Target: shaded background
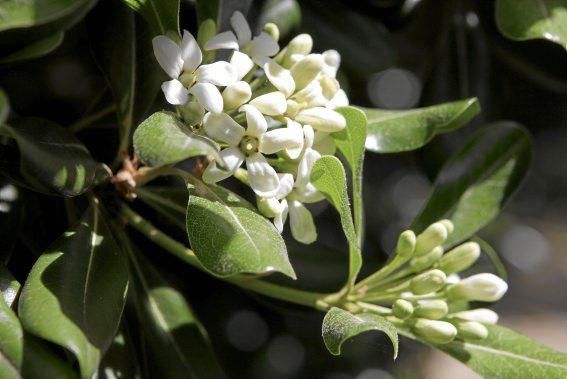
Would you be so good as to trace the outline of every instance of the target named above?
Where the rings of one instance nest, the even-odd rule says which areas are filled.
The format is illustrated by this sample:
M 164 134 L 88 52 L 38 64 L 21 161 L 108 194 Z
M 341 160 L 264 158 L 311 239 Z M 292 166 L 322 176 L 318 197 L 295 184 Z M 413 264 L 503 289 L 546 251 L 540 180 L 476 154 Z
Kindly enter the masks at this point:
M 261 26 L 268 17 L 277 17 L 283 25 L 281 46 L 300 31 L 312 34 L 317 52 L 332 48 L 340 52 L 343 60 L 339 77 L 353 104 L 391 109 L 404 109 L 435 104 L 475 96 L 479 98 L 483 111 L 465 128 L 436 138 L 426 147 L 411 153 L 385 155 L 367 154 L 365 168 L 366 235 L 364 249 L 365 273 L 371 272 L 387 258 L 399 233 L 410 224 L 429 194 L 432 181 L 445 160 L 462 145 L 468 136 L 490 121 L 515 120 L 528 128 L 534 137 L 533 163 L 525 182 L 505 211 L 479 234 L 497 249 L 509 273 L 510 292 L 496 307 L 503 323 L 559 350 L 567 352 L 567 256 L 564 252 L 567 239 L 567 53 L 560 46 L 544 41 L 513 42 L 501 36 L 494 23 L 494 1 L 378 0 L 345 1 L 332 0 L 276 1 L 249 1 L 245 8 L 251 20 Z M 138 235 L 138 245 L 170 281 L 181 287 L 208 331 L 220 360 L 231 377 L 285 378 L 290 377 L 353 378 L 428 378 L 474 377 L 472 371 L 453 360 L 405 339 L 401 342 L 399 360 L 392 362 L 390 345 L 381 334 L 365 334 L 346 343 L 342 357 L 332 357 L 324 348 L 320 331 L 323 314 L 258 297 L 212 279 L 179 262 Z M 112 103 L 111 95 L 91 55 L 90 46 L 98 34 L 88 31 L 87 23 L 94 23 L 92 14 L 66 35 L 63 45 L 48 56 L 16 66 L 0 68 L 0 84 L 9 95 L 15 114 L 44 117 L 69 125 L 93 109 L 102 109 Z M 290 241 L 290 258 L 300 278 L 298 286 L 320 291 L 338 290 L 346 274 L 346 249 L 336 214 L 324 204 L 312 208 L 318 219 L 319 242 L 306 248 Z M 21 282 L 36 258 L 63 230 L 65 214 L 60 200 L 25 192 L 18 200 L 26 207 L 23 232 L 9 267 Z M 80 131 L 79 137 L 100 160 L 110 161 L 117 147 L 115 118 L 111 115 L 96 123 L 96 129 Z M 182 1 L 181 26 L 195 32 L 195 15 L 192 1 Z M 0 190 L 0 211 L 11 202 L 10 187 L 2 183 Z M 478 271 L 496 271 L 489 259 L 483 258 Z M 171 233 L 185 241 L 185 234 L 171 228 Z M 1 228 L 12 227 L 0 218 Z M 156 110 L 166 106 L 158 100 Z M 138 203 L 141 211 L 152 212 Z M 225 19 L 233 12 L 227 8 Z

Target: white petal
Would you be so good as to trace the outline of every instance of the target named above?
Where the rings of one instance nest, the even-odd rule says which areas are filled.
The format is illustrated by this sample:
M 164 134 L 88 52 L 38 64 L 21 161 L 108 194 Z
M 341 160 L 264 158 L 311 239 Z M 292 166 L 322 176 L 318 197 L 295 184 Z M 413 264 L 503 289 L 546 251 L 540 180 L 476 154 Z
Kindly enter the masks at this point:
M 246 19 L 241 12 L 235 11 L 231 17 L 230 20 L 231 25 L 235 32 L 238 39 L 239 46 L 243 46 L 251 40 L 252 36 L 250 28 L 248 23 Z
M 289 195 L 293 189 L 294 182 L 293 175 L 289 173 L 278 173 L 278 177 L 280 182 L 280 185 L 277 192 L 275 196 L 275 198 L 279 200 L 283 199 Z
M 322 106 L 327 104 L 329 100 L 323 95 L 323 88 L 318 80 L 313 80 L 304 88 L 298 92 L 292 98 L 299 103 L 306 103 L 308 107 Z
M 322 155 L 334 155 L 336 151 L 336 146 L 334 138 L 330 134 L 326 132 L 322 132 L 318 131 L 315 135 L 313 145 L 313 149 L 317 151 Z
M 322 53 L 323 59 L 325 64 L 323 69 L 326 74 L 332 77 L 335 77 L 338 69 L 340 65 L 341 59 L 340 54 L 335 50 L 328 50 Z
M 289 206 L 290 226 L 293 237 L 298 241 L 305 244 L 309 244 L 317 240 L 317 233 L 311 212 L 300 202 L 294 199 Z
M 184 62 L 183 69 L 190 72 L 194 72 L 201 63 L 202 61 L 202 54 L 197 42 L 191 33 L 184 29 L 182 42 L 181 44 L 182 58 Z
M 279 50 L 279 45 L 268 33 L 262 32 L 261 34 L 255 37 L 249 44 L 247 48 L 250 53 L 251 57 L 271 57 L 275 55 Z
M 314 185 L 310 183 L 306 185 L 295 189 L 294 193 L 297 199 L 304 203 L 313 203 L 318 202 L 325 199 L 325 197 L 322 193 L 318 191 Z
M 303 131 L 305 139 L 305 148 L 312 148 L 314 144 L 315 138 L 315 133 L 313 129 L 310 125 L 304 125 L 303 127 Z
M 246 114 L 247 126 L 245 134 L 253 137 L 260 138 L 267 130 L 267 122 L 261 112 L 253 106 L 248 104 L 243 106 L 238 110 L 241 112 L 245 112 Z
M 188 91 L 197 98 L 202 105 L 210 112 L 218 114 L 222 112 L 223 108 L 223 99 L 221 94 L 217 87 L 212 84 L 208 83 L 197 83 Z
M 284 198 L 281 202 L 281 208 L 282 210 L 280 214 L 276 215 L 276 216 L 273 221 L 276 228 L 280 234 L 283 232 L 284 225 L 287 218 L 288 212 L 289 211 L 288 202 Z
M 310 177 L 313 166 L 316 160 L 320 159 L 320 154 L 316 151 L 311 149 L 307 149 L 304 154 L 298 166 L 296 179 L 295 183 L 295 187 L 300 188 L 306 186 L 310 181 Z
M 219 154 L 225 165 L 225 168 L 220 168 L 214 160 L 210 162 L 210 163 L 205 170 L 202 177 L 204 182 L 209 183 L 215 183 L 231 176 L 241 165 L 244 159 L 244 155 L 238 147 L 230 147 L 222 150 Z
M 205 50 L 231 49 L 235 50 L 239 50 L 239 45 L 236 37 L 232 31 L 227 31 L 220 33 L 215 36 L 207 41 L 205 45 Z
M 162 83 L 161 88 L 165 96 L 168 103 L 175 105 L 179 105 L 187 103 L 189 99 L 188 94 L 189 94 L 188 90 L 184 87 L 182 83 L 176 79 L 171 80 Z
M 233 83 L 237 82 L 237 70 L 230 63 L 223 61 L 219 61 L 211 64 L 202 65 L 197 69 L 195 73 L 197 78 L 197 82 L 204 83 L 210 83 L 219 86 L 226 86 Z
M 301 146 L 303 141 L 303 135 L 301 127 L 300 129 L 286 127 L 269 131 L 264 134 L 260 140 L 259 151 L 265 154 L 272 154 L 287 149 L 292 149 Z
M 340 89 L 341 90 L 338 90 L 334 97 L 327 103 L 326 107 L 332 109 L 334 109 L 338 107 L 348 106 L 349 105 L 349 101 L 347 96 L 344 90 Z
M 300 136 L 302 137 L 298 140 L 298 144 L 294 147 L 285 149 L 288 157 L 294 160 L 300 157 L 301 153 L 302 153 L 305 146 L 305 143 L 309 137 L 304 134 L 305 127 L 303 129 L 300 124 L 288 118 L 287 121 L 287 128 L 292 131 L 296 135 Z M 311 128 L 311 134 L 312 132 L 312 128 L 306 124 L 306 128 L 307 127 Z
M 322 107 L 314 107 L 312 108 L 305 109 L 299 112 L 295 119 L 302 123 L 311 125 L 314 129 L 327 132 L 333 132 L 341 130 L 346 126 L 346 120 L 342 115 L 330 109 Z
M 224 90 L 222 94 L 224 103 L 224 110 L 230 110 L 235 109 L 245 103 L 249 101 L 252 95 L 252 91 L 250 85 L 246 82 L 242 81 L 238 81 L 238 82 L 228 85 Z
M 273 116 L 282 114 L 286 111 L 287 107 L 287 102 L 285 96 L 281 92 L 277 91 L 262 95 L 250 101 L 250 105 L 254 106 L 256 108 L 262 113 L 266 115 Z
M 245 129 L 228 115 L 224 113 L 219 114 L 207 113 L 204 118 L 204 129 L 208 136 L 217 141 L 225 143 L 231 146 L 235 146 L 239 144 L 244 134 Z
M 279 179 L 277 174 L 273 167 L 272 168 L 261 153 L 256 153 L 246 157 L 246 164 L 250 186 L 258 196 L 267 197 L 273 197 L 277 193 L 279 186 Z
M 160 35 L 152 39 L 153 50 L 157 61 L 169 77 L 176 80 L 181 74 L 183 67 L 182 53 L 180 47 L 171 39 L 163 35 Z
M 291 74 L 288 70 L 284 68 L 274 61 L 272 59 L 263 66 L 266 75 L 269 81 L 280 91 L 287 97 L 291 96 L 295 90 L 295 83 Z
M 254 65 L 254 63 L 248 55 L 235 50 L 230 60 L 230 64 L 233 65 L 237 72 L 237 80 L 241 80 L 252 68 Z

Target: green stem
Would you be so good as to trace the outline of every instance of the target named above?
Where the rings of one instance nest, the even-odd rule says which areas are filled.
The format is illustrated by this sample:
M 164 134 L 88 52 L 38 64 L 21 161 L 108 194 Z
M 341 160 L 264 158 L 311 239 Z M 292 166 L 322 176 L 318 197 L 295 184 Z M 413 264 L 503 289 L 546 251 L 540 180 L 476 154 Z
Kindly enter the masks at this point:
M 374 313 L 382 315 L 391 315 L 392 313 L 391 309 L 390 308 L 364 302 L 356 302 L 355 304 L 366 310 L 371 312 Z
M 84 129 L 91 124 L 96 121 L 103 118 L 111 113 L 115 110 L 115 106 L 111 105 L 87 116 L 82 118 L 73 124 L 68 127 L 68 128 L 72 133 L 76 133 Z
M 240 287 L 263 295 L 297 304 L 311 307 L 322 310 L 328 309 L 328 305 L 323 300 L 329 294 L 318 293 L 299 290 L 282 286 L 257 279 L 252 278 L 248 275 L 236 275 L 231 277 L 217 277 L 217 278 L 236 285 Z M 182 244 L 165 234 L 123 203 L 121 213 L 128 223 L 128 224 L 167 251 L 200 270 L 214 276 L 211 272 L 206 269 L 200 262 L 192 250 L 187 248 Z

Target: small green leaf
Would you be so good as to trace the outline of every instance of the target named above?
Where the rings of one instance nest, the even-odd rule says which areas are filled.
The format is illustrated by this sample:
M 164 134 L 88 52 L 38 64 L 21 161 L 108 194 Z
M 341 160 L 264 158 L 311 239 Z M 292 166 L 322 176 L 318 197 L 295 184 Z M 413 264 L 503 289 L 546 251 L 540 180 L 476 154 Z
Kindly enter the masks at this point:
M 123 3 L 118 1 L 102 2 L 92 13 L 87 20 L 91 33 L 98 37 L 91 40 L 91 49 L 96 60 L 106 78 L 114 99 L 120 127 L 120 141 L 129 140 L 134 126 L 143 121 L 160 90 L 160 86 L 164 79 L 163 73 L 154 56 L 151 42 L 153 34 L 148 24 L 138 15 Z M 100 29 L 101 23 L 107 26 Z M 115 37 L 120 34 L 120 38 Z
M 19 378 L 18 372 L 21 367 L 23 358 L 23 332 L 19 321 L 16 315 L 4 300 L 0 297 L 0 377 L 5 378 Z
M 196 134 L 187 129 L 183 123 L 177 119 L 173 113 L 167 112 L 156 112 L 138 126 L 134 134 L 134 148 L 136 153 L 145 164 L 154 167 L 158 167 L 179 162 L 192 157 L 206 155 L 211 155 L 218 156 L 218 150 L 215 144 L 207 138 Z
M 355 336 L 368 331 L 375 330 L 384 332 L 392 342 L 394 359 L 398 356 L 398 334 L 395 326 L 383 317 L 372 313 L 363 313 L 354 315 L 344 310 L 337 308 L 331 308 L 324 317 L 322 328 L 323 340 L 328 350 L 334 355 L 340 355 L 342 346 L 345 341 Z
M 513 379 L 520 378 L 567 378 L 567 354 L 557 352 L 538 343 L 529 338 L 511 330 L 498 325 L 485 325 L 489 331 L 489 335 L 485 340 L 470 342 L 454 341 L 445 345 L 434 345 L 439 349 L 459 360 L 484 377 L 491 378 Z
M 411 228 L 418 233 L 434 222 L 444 218 L 450 218 L 455 228 L 446 242 L 446 246 L 453 245 L 470 237 L 492 220 L 496 216 L 519 185 L 527 170 L 531 154 L 531 142 L 528 134 L 523 127 L 511 122 L 502 122 L 492 124 L 479 132 L 445 164 L 435 181 L 432 193 L 423 209 L 416 218 Z
M 37 336 L 67 348 L 75 355 L 79 363 L 82 377 L 89 378 L 96 372 L 102 356 L 110 345 L 117 331 L 125 301 L 128 278 L 128 271 L 125 260 L 111 233 L 101 212 L 95 204 L 90 207 L 76 228 L 66 233 L 37 260 L 30 273 L 20 296 L 18 313 L 25 330 Z
M 362 260 L 360 248 L 358 243 L 350 209 L 345 172 L 341 163 L 335 156 L 323 156 L 316 161 L 312 169 L 311 178 L 312 183 L 330 202 L 339 213 L 343 230 L 349 244 L 349 270 L 348 285 L 352 285 L 355 281 L 362 264 Z
M 206 184 L 194 178 L 188 185 L 189 191 L 189 197 L 186 222 L 190 244 L 203 266 L 218 276 L 229 276 L 241 273 L 262 273 L 278 271 L 292 278 L 296 277 L 288 258 L 286 247 L 283 239 L 272 223 L 258 213 L 252 205 L 239 196 L 219 186 Z
M 0 132 L 4 132 L 14 139 L 20 150 L 20 171 L 27 184 L 31 185 L 32 188 L 44 193 L 61 195 L 67 197 L 75 196 L 83 193 L 93 186 L 104 172 L 99 164 L 94 160 L 85 146 L 64 128 L 47 120 L 35 118 L 18 119 L 12 126 L 4 125 L 0 127 Z M 4 148 L 8 152 L 8 147 L 0 144 L 0 154 Z M 13 164 L 8 164 L 7 169 L 13 169 Z
M 40 57 L 48 54 L 60 46 L 64 38 L 64 31 L 58 31 L 56 33 L 32 42 L 13 52 L 1 58 L 0 59 L 0 63 L 4 64 L 28 60 Z
M 151 26 L 155 34 L 165 35 L 169 30 L 179 34 L 179 0 L 123 0 L 128 6 L 142 15 Z
M 514 40 L 526 40 L 539 38 L 546 39 L 567 48 L 567 0 L 496 0 L 496 20 L 498 27 L 503 34 L 507 37 Z
M 366 114 L 368 121 L 368 135 L 366 141 L 366 149 L 378 153 L 393 153 L 414 150 L 423 146 L 432 140 L 435 135 L 453 130 L 463 126 L 479 113 L 480 106 L 476 98 L 469 99 L 422 108 L 407 110 L 386 110 L 361 108 Z
M 226 377 L 217 361 L 209 341 L 207 333 L 194 314 L 191 308 L 181 293 L 167 283 L 155 269 L 139 254 L 130 249 L 130 255 L 132 286 L 138 316 L 143 329 L 144 335 L 148 340 L 148 347 L 152 353 L 152 370 L 158 376 L 176 378 L 184 377 L 207 378 L 221 378 Z

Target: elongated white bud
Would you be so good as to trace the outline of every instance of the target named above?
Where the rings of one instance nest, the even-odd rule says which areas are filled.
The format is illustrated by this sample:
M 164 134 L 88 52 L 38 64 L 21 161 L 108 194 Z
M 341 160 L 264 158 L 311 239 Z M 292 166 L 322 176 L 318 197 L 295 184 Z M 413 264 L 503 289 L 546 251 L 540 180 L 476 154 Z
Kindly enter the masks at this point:
M 467 242 L 453 249 L 440 258 L 437 267 L 447 274 L 458 273 L 465 270 L 474 264 L 480 255 L 480 246 L 475 242 Z
M 473 340 L 484 339 L 488 337 L 488 329 L 482 324 L 478 322 L 474 321 L 459 321 L 451 321 L 457 329 L 459 337 L 466 340 Z
M 448 232 L 446 226 L 440 222 L 436 222 L 425 229 L 422 233 L 417 236 L 416 248 L 415 253 L 416 256 L 421 256 L 426 254 L 434 248 L 443 244 L 448 236 Z
M 311 52 L 313 46 L 313 42 L 312 37 L 308 34 L 300 34 L 293 38 L 289 43 L 285 49 L 285 53 L 282 60 L 282 63 L 284 67 L 288 68 L 292 66 L 293 62 L 292 56 L 299 55 L 305 56 Z
M 442 257 L 443 253 L 443 248 L 440 246 L 438 246 L 425 255 L 418 257 L 414 257 L 410 262 L 410 266 L 414 272 L 420 272 L 430 267 Z
M 326 132 L 333 132 L 341 130 L 346 126 L 346 120 L 342 115 L 330 109 L 323 107 L 314 107 L 306 109 L 300 111 L 295 118 L 295 120 L 301 123 L 311 125 L 314 129 Z
M 278 200 L 274 197 L 268 198 L 257 196 L 257 207 L 260 212 L 265 216 L 269 218 L 272 218 L 282 213 L 282 206 Z
M 437 291 L 445 285 L 446 281 L 446 276 L 444 272 L 438 269 L 434 269 L 418 275 L 411 280 L 410 285 L 410 289 L 414 294 L 419 295 L 425 294 Z
M 287 102 L 285 96 L 281 92 L 277 91 L 262 95 L 251 100 L 249 104 L 253 106 L 259 110 L 263 114 L 271 116 L 281 115 L 286 111 L 287 107 Z
M 323 67 L 323 57 L 319 54 L 310 54 L 293 65 L 290 70 L 292 76 L 295 82 L 296 91 L 300 90 L 307 86 L 310 82 L 317 78 Z
M 457 329 L 450 323 L 442 321 L 418 318 L 412 327 L 412 331 L 417 335 L 427 341 L 436 344 L 446 344 L 452 341 L 457 334 Z
M 464 320 L 475 321 L 488 324 L 497 324 L 499 317 L 497 313 L 489 309 L 483 308 L 476 309 L 458 312 L 451 314 L 450 317 L 455 318 L 459 318 Z
M 401 258 L 409 260 L 413 255 L 416 243 L 416 237 L 413 231 L 409 230 L 406 230 L 399 235 L 398 241 L 396 247 L 395 254 Z
M 506 282 L 500 278 L 490 273 L 482 273 L 464 279 L 448 289 L 448 294 L 451 299 L 470 301 L 484 301 L 491 302 L 499 300 L 506 293 L 508 286 Z
M 438 319 L 442 318 L 446 316 L 448 312 L 448 306 L 446 302 L 442 300 L 423 300 L 418 302 L 418 306 L 415 308 L 414 313 L 416 316 L 429 319 Z
M 263 30 L 265 32 L 273 38 L 276 42 L 279 41 L 280 36 L 280 32 L 278 26 L 275 24 L 270 22 L 270 23 L 265 24 Z
M 403 320 L 407 319 L 412 316 L 414 309 L 412 303 L 406 300 L 402 299 L 398 299 L 393 303 L 392 308 L 392 314 L 396 317 Z
M 243 81 L 240 81 L 229 85 L 226 87 L 222 94 L 224 105 L 224 110 L 232 110 L 237 108 L 251 99 L 252 93 L 251 89 L 249 84 Z

